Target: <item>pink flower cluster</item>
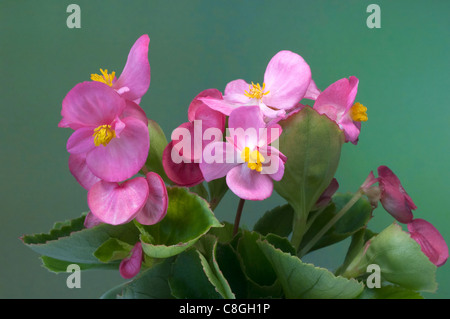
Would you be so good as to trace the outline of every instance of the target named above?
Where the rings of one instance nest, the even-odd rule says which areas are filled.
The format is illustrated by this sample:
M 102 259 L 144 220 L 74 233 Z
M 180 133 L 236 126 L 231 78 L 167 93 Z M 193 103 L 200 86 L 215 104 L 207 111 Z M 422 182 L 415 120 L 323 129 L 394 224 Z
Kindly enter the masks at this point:
M 386 166 L 378 166 L 378 177 L 376 179 L 372 171 L 360 189 L 369 196 L 375 205 L 379 200 L 386 211 L 394 217 L 397 221 L 406 225 L 411 237 L 421 246 L 421 250 L 429 259 L 433 263 L 438 267 L 443 265 L 448 258 L 449 254 L 448 247 L 443 237 L 433 225 L 424 219 L 415 218 L 412 211 L 417 209 L 417 207 L 402 185 L 398 177 Z M 373 185 L 378 182 L 378 187 Z
M 69 159 L 69 169 L 80 185 L 88 191 L 87 200 L 90 211 L 85 221 L 85 227 L 92 227 L 100 223 L 106 223 L 114 225 L 123 224 L 135 219 L 141 224 L 152 225 L 163 219 L 167 212 L 168 198 L 166 187 L 161 177 L 153 172 L 146 172 L 145 176 L 136 176 L 145 165 L 148 155 L 150 143 L 147 115 L 139 105 L 143 95 L 147 92 L 150 84 L 150 65 L 148 59 L 148 48 L 150 40 L 148 35 L 142 35 L 132 46 L 122 72 L 118 78 L 114 74 L 100 68 L 101 74 L 91 74 L 91 81 L 79 83 L 69 91 L 62 103 L 61 120 L 58 126 L 70 128 L 74 130 L 67 142 L 67 150 L 70 154 Z M 120 274 L 126 277 L 137 273 L 140 268 L 140 260 L 130 268 L 129 261 L 124 259 Z M 134 256 L 139 246 L 132 251 Z M 135 271 L 121 271 L 131 268 Z
M 177 185 L 190 186 L 220 178 L 225 176 L 228 187 L 240 198 L 251 200 L 262 200 L 271 196 L 273 189 L 273 180 L 278 181 L 283 177 L 286 158 L 272 143 L 282 134 L 282 128 L 275 123 L 295 113 L 305 106 L 300 103 L 303 98 L 315 100 L 314 108 L 318 113 L 326 115 L 344 131 L 347 141 L 357 144 L 362 121 L 367 121 L 366 108 L 359 103 L 354 103 L 359 79 L 355 77 L 345 78 L 334 83 L 321 93 L 311 76 L 311 71 L 309 66 L 299 54 L 285 50 L 277 53 L 269 62 L 265 71 L 263 84 L 248 83 L 241 78 L 227 83 L 223 94 L 215 89 L 205 90 L 195 97 L 188 110 L 189 122 L 181 124 L 178 128 L 186 128 L 193 133 L 195 120 L 203 120 L 202 133 L 209 128 L 216 127 L 224 134 L 226 129 L 230 132 L 224 143 L 221 135 L 218 139 L 201 140 L 201 149 L 204 153 L 224 160 L 212 162 L 202 158 L 197 158 L 181 146 L 183 142 L 181 136 L 174 136 L 164 152 L 163 163 L 167 176 Z M 270 136 L 260 133 L 253 137 L 243 134 L 232 134 L 239 129 L 247 130 L 252 129 L 258 132 L 271 132 Z M 174 151 L 177 157 L 185 157 L 186 161 L 178 162 L 174 160 Z M 277 168 L 275 171 L 267 169 L 275 163 Z M 235 161 L 225 160 L 235 157 Z M 224 126 L 227 119 L 228 127 Z

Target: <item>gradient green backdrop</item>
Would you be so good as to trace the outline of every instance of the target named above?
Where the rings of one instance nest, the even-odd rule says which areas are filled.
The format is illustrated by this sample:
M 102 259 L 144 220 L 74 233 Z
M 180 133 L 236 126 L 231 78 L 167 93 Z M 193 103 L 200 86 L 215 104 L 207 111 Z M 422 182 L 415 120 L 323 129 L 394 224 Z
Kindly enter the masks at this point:
M 23 245 L 19 239 L 22 234 L 48 231 L 55 221 L 74 218 L 87 209 L 85 190 L 78 185 L 68 170 L 65 145 L 71 130 L 58 128 L 62 98 L 75 84 L 86 80 L 100 68 L 121 72 L 130 48 L 137 38 L 146 32 L 151 38 L 149 53 L 152 75 L 151 85 L 141 104 L 148 116 L 159 122 L 168 137 L 176 126 L 187 120 L 187 107 L 195 95 L 207 88 L 224 89 L 227 82 L 239 78 L 262 83 L 265 67 L 273 54 L 285 49 L 298 53 L 310 64 L 314 79 L 321 90 L 338 79 L 354 75 L 360 79 L 357 100 L 368 107 L 369 122 L 364 123 L 358 146 L 345 144 L 337 176 L 341 191 L 355 191 L 370 172 L 380 165 L 389 165 L 400 178 L 417 205 L 416 217 L 424 218 L 436 225 L 450 244 L 449 191 L 450 136 L 449 25 L 450 1 L 383 1 L 379 0 L 313 1 L 215 1 L 185 0 L 153 1 L 24 1 L 0 0 L 0 7 L 1 190 L 0 241 L 0 298 L 97 298 L 106 290 L 124 281 L 117 272 L 95 271 L 82 273 L 80 289 L 67 289 L 66 274 L 55 275 L 42 268 L 38 255 Z M 305 257 L 317 265 L 333 268 L 342 262 L 348 242 Z M 268 201 L 246 204 L 242 223 L 250 227 L 263 212 L 284 201 L 275 194 Z M 450 298 L 450 264 L 438 269 L 439 288 L 436 294 L 425 294 L 430 298 Z M 229 192 L 217 211 L 218 219 L 232 221 L 238 199 Z M 81 6 L 81 29 L 68 29 L 66 8 L 71 2 Z M 368 29 L 366 6 L 376 2 L 381 8 L 381 29 Z M 379 207 L 369 225 L 378 232 L 394 221 L 392 217 Z

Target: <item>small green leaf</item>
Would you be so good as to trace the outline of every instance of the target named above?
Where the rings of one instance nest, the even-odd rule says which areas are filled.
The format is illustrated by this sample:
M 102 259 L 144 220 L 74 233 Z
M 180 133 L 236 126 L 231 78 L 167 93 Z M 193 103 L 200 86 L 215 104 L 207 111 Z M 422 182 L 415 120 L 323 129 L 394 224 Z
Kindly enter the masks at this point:
M 110 238 L 102 244 L 94 253 L 94 256 L 98 258 L 101 261 L 106 263 L 112 261 L 117 260 L 121 260 L 127 257 L 134 246 L 115 238 Z
M 210 202 L 211 210 L 215 210 L 219 203 L 222 199 L 228 190 L 228 186 L 227 186 L 225 177 L 219 179 L 213 180 L 207 183 L 209 191 L 210 197 Z
M 100 297 L 104 299 L 173 299 L 168 282 L 169 277 L 173 260 L 174 259 L 167 259 L 162 262 L 157 264 L 150 268 L 143 271 L 130 281 L 113 288 L 106 292 Z
M 304 263 L 297 257 L 276 248 L 267 241 L 261 240 L 256 242 L 271 264 L 284 291 L 286 298 L 319 299 L 326 299 L 337 298 L 341 299 L 356 298 L 363 290 L 363 284 L 353 279 L 352 280 L 334 275 L 326 269 L 317 267 L 311 264 Z
M 169 202 L 167 214 L 162 221 L 154 225 L 146 226 L 141 225 L 139 228 L 142 234 L 140 238 L 144 252 L 149 256 L 155 258 L 167 258 L 180 253 L 194 244 L 198 239 L 209 231 L 213 227 L 222 227 L 223 225 L 217 220 L 204 199 L 195 194 L 190 192 L 185 188 L 172 187 L 168 189 Z
M 255 224 L 253 230 L 265 236 L 270 233 L 272 233 L 283 237 L 287 237 L 292 231 L 292 226 L 294 211 L 291 205 L 285 204 L 285 205 L 276 207 L 271 210 L 266 212 Z
M 209 201 L 209 196 L 208 192 L 203 184 L 204 183 L 201 183 L 189 188 L 190 191 L 197 194 L 198 195 L 203 198 L 207 201 Z
M 168 143 L 164 133 L 158 123 L 150 119 L 148 121 L 148 126 L 150 138 L 150 143 L 149 154 L 147 159 L 146 166 L 149 170 L 155 172 L 160 175 L 163 180 L 168 184 L 172 184 L 172 181 L 166 176 L 164 168 L 162 164 L 162 155 L 164 150 Z

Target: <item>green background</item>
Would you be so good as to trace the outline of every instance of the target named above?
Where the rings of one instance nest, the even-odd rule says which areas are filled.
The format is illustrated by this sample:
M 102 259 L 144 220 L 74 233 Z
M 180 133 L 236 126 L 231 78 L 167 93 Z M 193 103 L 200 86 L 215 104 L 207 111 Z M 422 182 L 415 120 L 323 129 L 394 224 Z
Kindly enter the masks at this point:
M 124 281 L 116 271 L 93 271 L 82 273 L 80 290 L 66 288 L 66 274 L 55 275 L 42 268 L 38 255 L 23 245 L 19 239 L 22 234 L 47 232 L 54 222 L 77 217 L 87 209 L 86 192 L 72 177 L 67 166 L 68 155 L 65 146 L 71 130 L 58 128 L 62 98 L 76 83 L 87 80 L 101 68 L 121 72 L 131 45 L 143 33 L 151 37 L 149 53 L 152 75 L 151 85 L 141 104 L 149 117 L 157 121 L 169 137 L 174 128 L 187 120 L 187 107 L 194 96 L 204 89 L 217 88 L 222 91 L 229 81 L 240 78 L 261 83 L 268 60 L 279 51 L 287 49 L 300 54 L 311 66 L 313 77 L 321 90 L 338 79 L 354 75 L 360 79 L 357 101 L 368 107 L 369 122 L 364 123 L 358 146 L 345 144 L 337 175 L 341 192 L 355 191 L 370 172 L 385 164 L 397 174 L 418 207 L 415 216 L 433 222 L 450 244 L 449 191 L 450 136 L 449 25 L 450 1 L 348 1 L 194 1 L 75 1 L 81 8 L 81 29 L 68 29 L 66 8 L 73 1 L 10 1 L 0 0 L 0 57 L 1 141 L 0 298 L 97 298 L 106 290 Z M 304 259 L 332 269 L 341 263 L 348 244 L 346 240 L 335 247 L 309 255 Z M 284 202 L 275 194 L 267 201 L 246 203 L 242 224 L 251 227 L 264 211 Z M 450 264 L 438 269 L 439 288 L 436 294 L 425 294 L 430 298 L 450 298 Z M 232 221 L 238 200 L 230 191 L 217 210 L 218 219 Z M 381 7 L 381 29 L 368 29 L 366 6 L 375 2 Z M 380 206 L 369 225 L 378 232 L 394 221 Z

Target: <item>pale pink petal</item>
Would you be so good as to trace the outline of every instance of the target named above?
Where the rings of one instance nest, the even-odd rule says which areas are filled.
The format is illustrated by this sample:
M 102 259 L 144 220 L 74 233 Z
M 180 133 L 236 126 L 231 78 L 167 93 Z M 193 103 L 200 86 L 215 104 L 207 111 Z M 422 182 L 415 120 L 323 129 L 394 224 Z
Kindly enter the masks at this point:
M 207 105 L 212 109 L 222 113 L 223 114 L 228 116 L 233 110 L 237 108 L 237 105 L 232 102 L 230 102 L 226 100 L 213 98 L 211 97 L 201 97 L 203 98 L 198 98 L 199 101 L 201 101 Z
M 146 176 L 149 188 L 149 196 L 145 205 L 136 216 L 136 220 L 141 224 L 146 225 L 152 225 L 157 223 L 163 219 L 166 215 L 168 206 L 168 195 L 166 187 L 164 182 L 161 177 L 157 174 L 153 172 L 148 172 Z
M 94 134 L 94 127 L 84 127 L 76 130 L 72 133 L 67 142 L 66 147 L 68 152 L 72 154 L 76 154 L 85 153 L 95 148 L 93 133 Z
M 348 111 L 353 104 L 357 91 L 358 79 L 352 75 L 349 79 L 343 78 L 335 82 L 326 88 L 317 98 L 314 104 L 314 109 L 320 114 L 325 114 L 331 119 L 339 122 L 344 113 Z
M 100 82 L 90 81 L 80 83 L 68 92 L 62 103 L 62 107 L 61 114 L 63 118 L 58 126 L 61 127 L 69 127 L 75 130 L 79 128 L 88 126 L 93 127 L 97 127 L 101 125 L 109 124 L 122 112 L 125 107 L 125 100 L 121 98 L 118 94 L 107 85 Z
M 261 174 L 256 171 L 251 169 L 247 167 L 247 164 L 241 164 L 231 169 L 226 176 L 226 180 L 227 184 L 231 191 L 239 197 L 246 200 L 263 200 L 271 196 L 273 189 L 273 182 L 271 178 L 267 175 Z
M 229 143 L 225 142 L 214 142 L 207 145 L 204 150 L 204 156 L 202 162 L 200 162 L 200 169 L 204 178 L 207 182 L 223 177 L 234 167 L 240 164 L 237 160 L 240 160 L 240 154 L 237 154 L 233 145 Z
M 222 95 L 220 91 L 216 89 L 208 89 L 199 93 L 192 101 L 188 109 L 188 120 L 192 122 L 196 119 L 196 115 L 197 109 L 201 106 L 206 104 L 201 100 L 201 99 L 206 97 L 219 100 L 222 100 Z
M 420 244 L 422 252 L 429 258 L 432 263 L 439 267 L 445 264 L 449 256 L 448 247 L 442 235 L 432 224 L 425 220 L 421 219 L 415 219 L 407 225 L 410 235 L 410 236 Z
M 249 102 L 250 98 L 246 96 L 245 95 L 245 91 L 249 92 L 249 83 L 241 79 L 239 79 L 230 82 L 226 85 L 223 98 L 228 101 L 237 104 L 245 104 Z
M 257 146 L 259 141 L 260 129 L 264 129 L 266 125 L 264 121 L 259 106 L 244 106 L 236 109 L 230 114 L 228 121 L 228 127 L 230 131 L 230 136 L 233 141 L 233 144 L 237 146 L 239 150 L 243 150 L 246 146 L 253 150 Z
M 118 183 L 107 182 L 102 180 L 93 185 L 88 192 L 87 201 L 88 199 L 88 205 L 92 213 L 99 219 L 105 223 L 116 225 L 126 223 L 132 220 L 140 210 L 146 202 L 148 197 L 149 192 L 148 183 L 146 179 L 142 177 L 136 177 L 136 178 L 128 180 L 120 184 Z
M 90 228 L 94 227 L 103 223 L 103 222 L 90 212 L 89 211 L 85 218 L 84 223 L 85 228 Z
M 317 87 L 314 81 L 311 78 L 311 81 L 305 94 L 304 98 L 314 100 L 316 100 L 318 96 L 319 96 L 321 92 L 320 91 Z
M 171 141 L 164 150 L 163 154 L 162 163 L 166 174 L 168 178 L 178 185 L 181 186 L 191 187 L 200 183 L 204 180 L 202 173 L 199 167 L 199 163 L 189 162 L 186 163 L 182 161 L 178 163 L 172 159 L 172 151 L 178 152 L 173 146 L 173 141 Z M 183 154 L 178 153 L 179 157 L 183 157 Z
M 140 271 L 143 259 L 143 253 L 142 246 L 141 242 L 137 242 L 133 248 L 129 257 L 122 260 L 119 266 L 119 271 L 121 275 L 124 279 L 130 279 L 136 276 Z
M 87 165 L 93 174 L 106 181 L 117 182 L 127 179 L 138 173 L 145 163 L 148 156 L 149 146 L 149 138 L 148 127 L 142 121 L 131 117 L 121 119 L 126 126 L 121 133 L 120 138 L 113 138 L 106 146 L 100 145 L 87 153 L 86 159 Z
M 122 97 L 132 101 L 141 98 L 147 91 L 149 87 L 151 74 L 150 71 L 150 66 L 148 58 L 148 48 L 150 40 L 148 35 L 142 35 L 133 45 L 130 51 L 124 68 L 117 81 L 113 84 L 113 88 L 117 90 L 123 87 L 128 87 L 128 91 L 122 93 Z
M 346 142 L 350 142 L 356 145 L 358 143 L 360 131 L 360 122 L 356 122 L 352 121 L 349 117 L 350 116 L 346 117 L 338 123 L 339 127 L 344 131 Z
M 92 173 L 89 169 L 86 164 L 86 156 L 85 152 L 80 154 L 70 154 L 68 162 L 69 169 L 72 174 L 80 185 L 87 190 L 88 190 L 96 183 L 101 179 Z
M 265 90 L 270 92 L 266 95 L 261 100 L 267 105 L 279 109 L 289 109 L 293 107 L 304 97 L 311 82 L 311 71 L 309 66 L 299 54 L 289 51 L 284 50 L 277 53 L 270 61 L 266 69 L 264 76 Z

